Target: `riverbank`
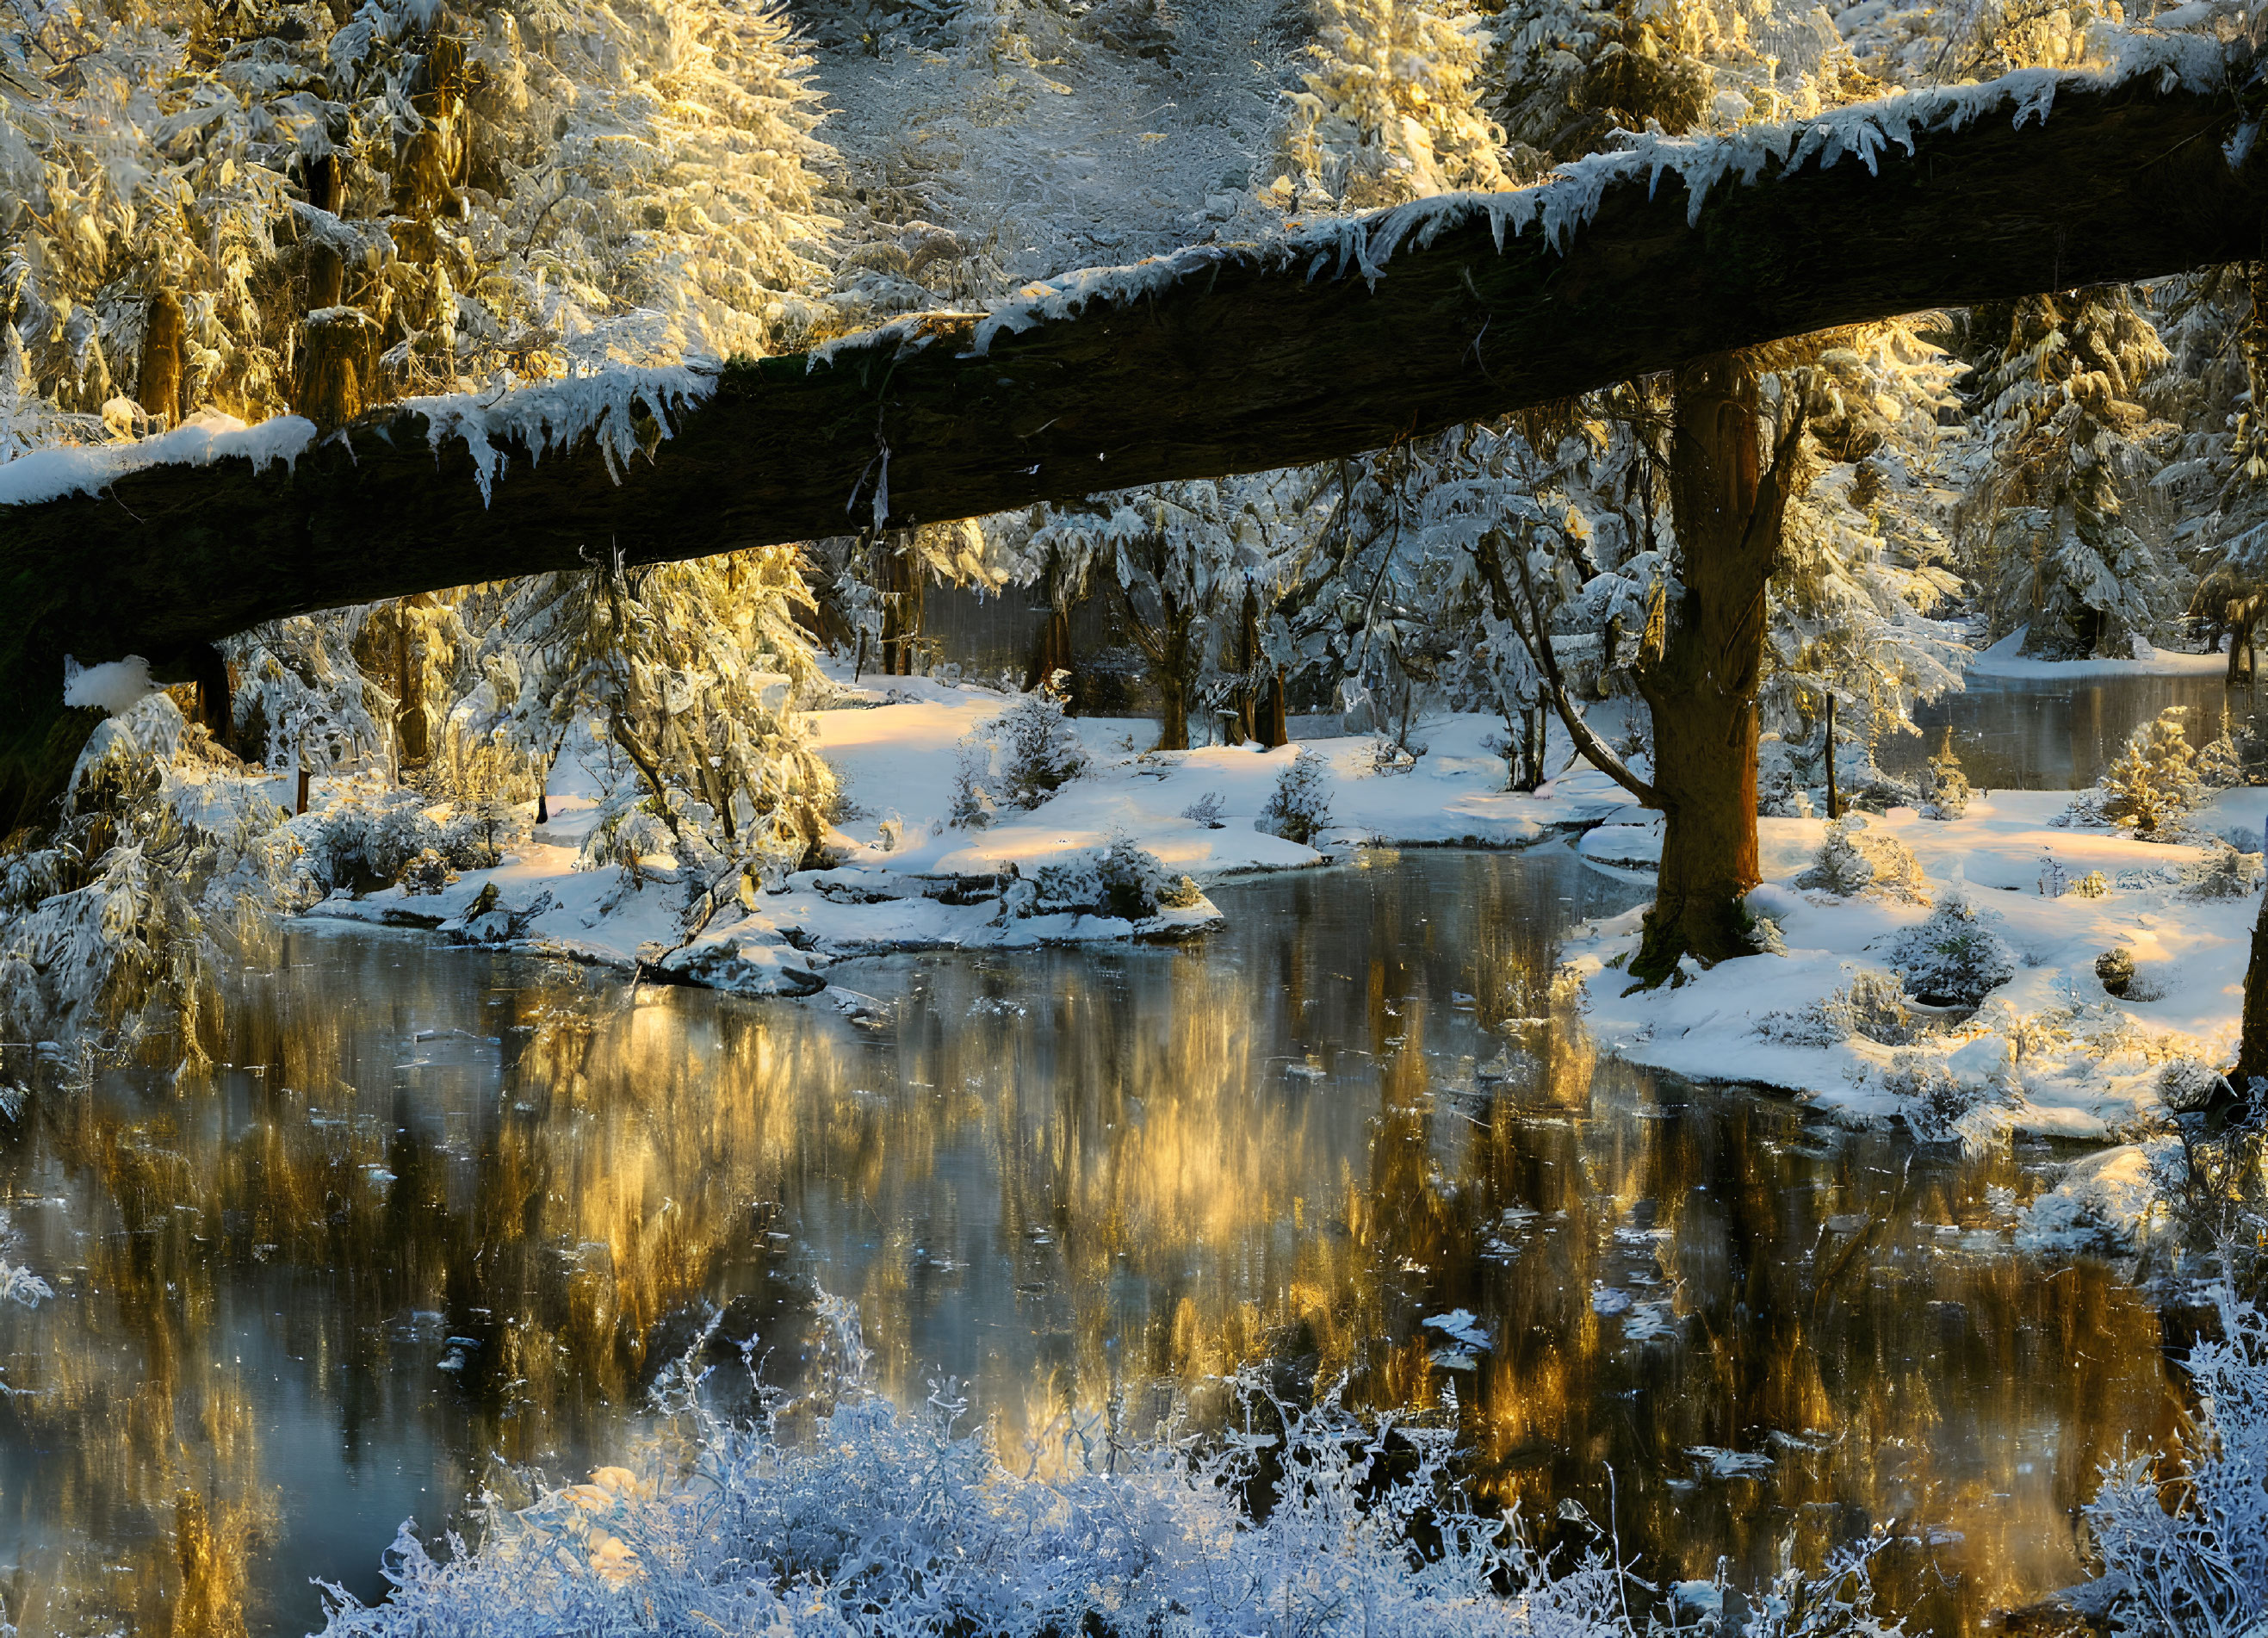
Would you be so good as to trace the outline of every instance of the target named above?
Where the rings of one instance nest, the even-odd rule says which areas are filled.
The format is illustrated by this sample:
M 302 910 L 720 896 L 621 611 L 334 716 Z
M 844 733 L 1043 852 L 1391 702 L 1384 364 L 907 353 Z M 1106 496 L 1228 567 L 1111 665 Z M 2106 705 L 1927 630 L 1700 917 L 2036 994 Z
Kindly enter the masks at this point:
M 840 683 L 835 703 L 811 716 L 814 741 L 843 782 L 829 867 L 720 892 L 666 856 L 589 869 L 584 845 L 604 802 L 629 772 L 588 737 L 554 770 L 548 818 L 496 868 L 327 898 L 309 911 L 319 918 L 425 927 L 460 941 L 576 958 L 745 994 L 804 994 L 854 981 L 842 964 L 886 954 L 1185 938 L 1221 925 L 1209 887 L 1243 874 L 1311 868 L 1370 845 L 1521 848 L 1569 837 L 1589 868 L 1644 888 L 1660 856 L 1660 823 L 1551 734 L 1544 766 L 1561 774 L 1532 793 L 1509 793 L 1498 719 L 1468 714 L 1425 720 L 1405 752 L 1372 735 L 1158 753 L 1148 719 L 1065 719 L 1086 769 L 1031 809 L 998 808 L 983 823 L 954 823 L 961 751 L 1020 697 L 935 678 Z M 1622 978 L 1643 911 L 1580 929 L 1565 953 L 1600 1045 L 1631 1062 L 1697 1078 L 1785 1089 L 1852 1125 L 1900 1124 L 1925 1140 L 1989 1146 L 2015 1133 L 2106 1147 L 2027 1221 L 2025 1233 L 2070 1246 L 2127 1246 L 2153 1230 L 2182 1160 L 2174 1122 L 2205 1101 L 2235 1048 L 2257 865 L 2220 840 L 2257 850 L 2262 793 L 2238 790 L 2202 809 L 2179 842 L 2148 842 L 2067 818 L 2071 792 L 1995 792 L 1945 821 L 1904 808 L 1852 819 L 1850 852 L 1890 849 L 1911 865 L 1876 882 L 1821 882 L 1815 868 L 1830 830 L 1819 817 L 1760 820 L 1764 884 L 1751 900 L 1772 952 L 1643 992 Z M 1955 1005 L 1928 1004 L 1897 948 L 1942 904 L 1958 901 L 2008 961 L 2006 977 Z M 1314 771 L 1319 808 L 1305 841 L 1263 827 L 1271 797 L 1303 756 Z M 342 786 L 294 828 L 320 827 L 326 805 L 356 798 Z M 685 906 L 705 891 L 704 919 L 688 940 Z
M 1705 970 L 1688 960 L 1671 985 L 1638 989 L 1621 972 L 1638 944 L 1643 910 L 1579 929 L 1567 948 L 1568 971 L 1580 982 L 1589 1026 L 1605 1051 L 1699 1081 L 1753 1083 L 1785 1090 L 1853 1125 L 1900 1122 L 1923 1140 L 1985 1147 L 2015 1133 L 2112 1146 L 2072 1169 L 2063 1185 L 2029 1212 L 2023 1233 L 2032 1244 L 2126 1246 L 2153 1230 L 2183 1168 L 2176 1123 L 2226 1096 L 2214 1072 L 2234 1058 L 2260 861 L 2220 840 L 2224 834 L 2257 846 L 2258 790 L 2235 790 L 2198 812 L 2183 842 L 2154 843 L 2069 819 L 2072 792 L 2006 792 L 1970 801 L 1960 818 L 1933 821 L 1908 808 L 1852 818 L 1843 837 L 1840 875 L 1821 864 L 1836 833 L 1823 819 L 1762 819 L 1758 827 L 1764 883 L 1749 899 L 1770 953 Z M 1594 829 L 1580 843 L 1585 856 L 1621 874 L 1646 867 L 1660 850 L 1659 825 Z M 1931 941 L 1970 965 L 1977 992 L 1928 1001 L 1929 981 L 1956 987 Z
M 585 734 L 553 769 L 547 814 L 496 867 L 402 881 L 361 893 L 341 889 L 307 909 L 316 918 L 424 928 L 468 941 L 566 956 L 751 995 L 813 993 L 837 963 L 884 954 L 1186 938 L 1220 923 L 1206 886 L 1243 874 L 1314 867 L 1369 845 L 1528 846 L 1623 812 L 1629 797 L 1586 765 L 1529 794 L 1506 792 L 1507 763 L 1487 745 L 1501 721 L 1471 713 L 1430 720 L 1406 756 L 1367 736 L 1321 740 L 1266 750 L 1247 745 L 1160 753 L 1149 719 L 1065 718 L 1087 766 L 1032 810 L 1002 808 L 979 825 L 954 822 L 961 746 L 1016 704 L 1019 696 L 920 677 L 838 687 L 836 702 L 810 716 L 815 746 L 836 771 L 843 794 L 828 842 L 832 867 L 793 872 L 748 892 L 713 887 L 668 854 L 588 869 L 584 845 L 608 797 L 634 774 Z M 1304 753 L 1317 770 L 1321 809 L 1305 842 L 1259 828 L 1272 795 Z M 293 825 L 313 839 L 342 807 L 382 794 L 367 781 L 319 781 L 312 813 Z M 686 937 L 686 905 L 706 893 L 705 919 Z M 1556 734 L 1547 747 L 1547 768 L 1568 763 L 1569 749 Z

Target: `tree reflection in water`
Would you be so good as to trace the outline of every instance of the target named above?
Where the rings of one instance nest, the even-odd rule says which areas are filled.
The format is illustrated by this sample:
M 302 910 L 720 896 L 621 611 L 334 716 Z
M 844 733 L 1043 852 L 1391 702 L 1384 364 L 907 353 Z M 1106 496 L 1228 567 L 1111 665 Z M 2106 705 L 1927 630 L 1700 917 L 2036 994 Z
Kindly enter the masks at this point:
M 1145 1425 L 1172 1396 L 1258 1358 L 1291 1383 L 1350 1376 L 1360 1401 L 1441 1409 L 1453 1385 L 1482 1494 L 1571 1538 L 1564 1502 L 1609 1521 L 1649 1576 L 1757 1578 L 1886 1520 L 1933 1546 L 1904 1551 L 1890 1583 L 1925 1630 L 1949 1633 L 2080 1573 L 2071 1517 L 2103 1454 L 2164 1431 L 2169 1405 L 2153 1310 L 2104 1265 L 2043 1270 L 2007 1251 L 1992 1192 L 2039 1186 L 2028 1151 L 1968 1159 L 1817 1125 L 1786 1101 L 1680 1089 L 1604 1059 L 1549 999 L 1553 945 L 1571 918 L 1629 902 L 1558 850 L 1530 855 L 1411 854 L 1219 889 L 1232 926 L 1197 948 L 884 961 L 837 972 L 887 1003 L 862 1024 L 821 1000 L 768 1006 L 624 985 L 556 963 L 304 932 L 232 1001 L 221 1062 L 202 1075 L 119 1071 L 81 1096 L 48 1088 L 4 1157 L 18 1258 L 55 1282 L 55 1301 L 8 1318 L 0 1486 L 17 1536 L 8 1610 L 29 1634 L 112 1625 L 188 1634 L 305 1630 L 317 1615 L 311 1574 L 376 1597 L 379 1554 L 403 1516 L 436 1530 L 482 1484 L 512 1490 L 520 1464 L 575 1475 L 636 1440 L 643 1384 L 713 1303 L 733 1335 L 758 1330 L 770 1376 L 797 1379 L 815 1286 L 857 1298 L 889 1391 L 915 1399 L 933 1374 L 961 1377 L 1006 1447 L 1066 1413 Z M 1493 1335 L 1487 1350 L 1463 1350 L 1423 1321 L 1462 1306 Z M 1769 1457 L 1721 1477 L 1696 1448 Z

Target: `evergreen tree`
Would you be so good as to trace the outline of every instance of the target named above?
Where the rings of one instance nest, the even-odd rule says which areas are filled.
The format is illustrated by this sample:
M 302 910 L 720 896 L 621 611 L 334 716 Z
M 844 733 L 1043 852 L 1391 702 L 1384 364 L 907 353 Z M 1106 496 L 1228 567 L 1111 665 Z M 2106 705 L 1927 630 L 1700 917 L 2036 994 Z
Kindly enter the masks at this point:
M 1976 331 L 1986 346 L 1979 393 L 1989 461 L 1975 495 L 1969 549 L 1995 637 L 2029 624 L 2025 652 L 2054 657 L 2132 653 L 2135 642 L 2165 635 L 2166 619 L 2187 601 L 2183 576 L 2141 505 L 2146 486 L 2164 461 L 2171 428 L 2145 406 L 2169 353 L 2130 291 L 2102 287 L 2024 300 L 1977 314 Z

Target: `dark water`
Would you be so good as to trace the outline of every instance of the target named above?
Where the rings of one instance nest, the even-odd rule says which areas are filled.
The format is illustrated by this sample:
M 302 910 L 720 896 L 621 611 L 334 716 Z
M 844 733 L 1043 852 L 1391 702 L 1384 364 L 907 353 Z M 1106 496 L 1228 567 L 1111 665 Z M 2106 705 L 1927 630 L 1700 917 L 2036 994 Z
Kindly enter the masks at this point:
M 509 1462 L 577 1477 L 640 1437 L 639 1389 L 695 1302 L 740 1303 L 787 1355 L 802 1345 L 814 1286 L 857 1298 L 890 1391 L 916 1398 L 934 1373 L 961 1376 L 1008 1444 L 1063 1408 L 1162 1392 L 1256 1359 L 1300 1383 L 1349 1374 L 1359 1400 L 1437 1406 L 1454 1383 L 1484 1494 L 1547 1523 L 1570 1498 L 1619 1531 L 1649 1575 L 1760 1576 L 1883 1521 L 1915 1538 L 1890 1577 L 1924 1631 L 1972 1631 L 1984 1611 L 2077 1576 L 2071 1514 L 2121 1440 L 2163 1431 L 2169 1392 L 2154 1311 L 2106 1267 L 2038 1268 L 2006 1248 L 2006 1196 L 2038 1187 L 2028 1150 L 1970 1162 L 1817 1125 L 1786 1102 L 1680 1090 L 1594 1058 L 1571 1021 L 1540 1026 L 1555 940 L 1570 917 L 1622 908 L 1628 895 L 1554 848 L 1523 856 L 1423 852 L 1220 889 L 1230 926 L 1193 948 L 891 960 L 837 973 L 886 1002 L 876 1029 L 819 1003 L 758 1005 L 549 965 L 362 934 L 292 933 L 277 969 L 247 978 L 210 1076 L 109 1076 L 90 1095 L 42 1098 L 0 1161 L 17 1260 L 55 1281 L 55 1301 L 0 1314 L 0 1587 L 24 1631 L 303 1632 L 317 1619 L 313 1575 L 377 1596 L 379 1557 L 405 1516 L 431 1531 Z M 1457 1370 L 1423 1319 L 1462 1306 L 1495 1341 Z M 1764 1454 L 1759 1473 L 1713 1477 L 1694 1446 Z M 1600 1290 L 1661 1306 L 1602 1315 Z
M 1878 747 L 1878 759 L 1886 771 L 1911 775 L 1940 749 L 1947 728 L 1973 785 L 1984 789 L 2071 789 L 2091 785 L 2116 756 L 2131 734 L 2169 705 L 2186 708 L 2184 724 L 2192 743 L 2203 744 L 2219 734 L 2225 706 L 2239 736 L 2260 704 L 2257 690 L 2249 685 L 2231 688 L 2217 675 L 2039 681 L 1973 677 L 1965 690 L 1915 709 L 1920 737 L 1903 736 Z

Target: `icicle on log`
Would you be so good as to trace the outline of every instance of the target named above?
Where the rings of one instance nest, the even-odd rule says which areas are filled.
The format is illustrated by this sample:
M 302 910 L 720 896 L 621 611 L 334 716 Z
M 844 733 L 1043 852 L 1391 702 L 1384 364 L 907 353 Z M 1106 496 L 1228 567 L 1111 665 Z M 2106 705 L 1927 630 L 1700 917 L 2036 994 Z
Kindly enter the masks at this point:
M 14 616 L 0 646 L 0 831 L 51 802 L 92 719 L 60 704 L 63 655 L 94 661 L 135 653 L 181 676 L 212 638 L 284 614 L 578 564 L 604 552 L 644 561 L 961 517 L 1143 483 L 1313 461 L 1574 394 L 1711 353 L 1881 317 L 2256 258 L 2268 252 L 2268 166 L 2250 140 L 2264 94 L 2250 65 L 2191 59 L 2110 79 L 2029 71 L 1987 85 L 1893 98 L 1800 125 L 1590 159 L 1530 190 L 1430 201 L 1255 247 L 1200 247 L 1135 268 L 1068 276 L 990 314 L 925 314 L 805 354 L 695 372 L 642 372 L 482 399 L 406 402 L 362 417 L 328 439 L 303 422 L 183 444 L 18 461 L 1 471 L 0 570 Z

